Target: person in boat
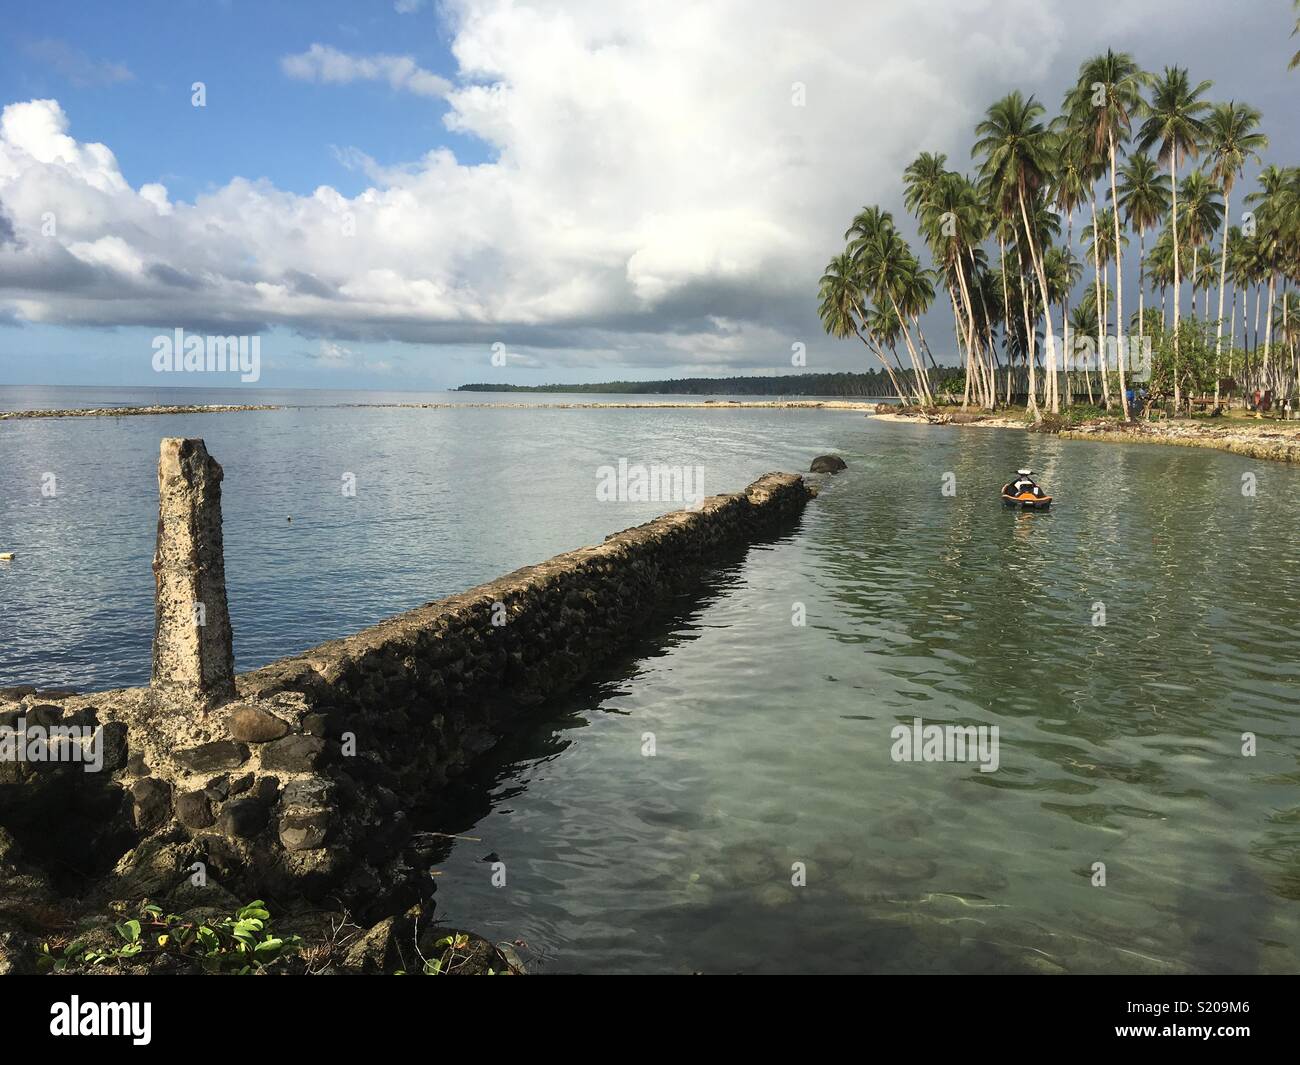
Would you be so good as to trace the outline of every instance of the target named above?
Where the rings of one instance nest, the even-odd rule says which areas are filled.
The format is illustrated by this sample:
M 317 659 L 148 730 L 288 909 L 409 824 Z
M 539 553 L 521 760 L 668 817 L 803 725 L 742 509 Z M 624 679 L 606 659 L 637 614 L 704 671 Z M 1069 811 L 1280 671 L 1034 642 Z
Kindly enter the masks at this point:
M 1004 487 L 1004 493 L 1011 496 L 1017 496 L 1023 493 L 1027 492 L 1038 498 L 1044 497 L 1043 491 L 1032 479 L 1032 469 L 1019 469 L 1015 478 Z

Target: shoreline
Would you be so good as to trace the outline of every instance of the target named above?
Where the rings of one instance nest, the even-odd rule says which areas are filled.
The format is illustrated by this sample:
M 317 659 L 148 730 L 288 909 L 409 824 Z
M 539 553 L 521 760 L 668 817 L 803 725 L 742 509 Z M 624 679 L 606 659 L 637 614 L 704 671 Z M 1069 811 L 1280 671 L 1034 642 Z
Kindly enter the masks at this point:
M 708 410 L 772 409 L 838 410 L 864 413 L 869 417 L 891 422 L 1030 431 L 1035 428 L 1024 417 L 956 411 L 933 415 L 878 410 L 880 399 L 825 399 L 737 400 L 705 399 L 657 402 L 490 402 L 354 403 L 295 405 L 252 404 L 242 405 L 166 405 L 113 408 L 83 408 L 0 411 L 0 420 L 108 417 L 129 417 L 317 409 L 452 410 L 463 409 L 544 410 L 679 409 Z M 1066 428 L 1039 430 L 1065 439 L 1207 448 L 1272 461 L 1300 463 L 1300 423 L 1223 421 L 1218 424 L 1162 421 L 1138 423 L 1126 429 L 1113 422 L 1086 422 Z
M 1113 443 L 1127 443 L 1206 448 L 1272 461 L 1300 463 L 1300 423 L 1273 422 L 1208 424 L 1160 421 L 1139 423 L 1129 428 L 1120 428 L 1118 423 L 1083 423 L 1069 428 L 1036 430 L 1066 439 Z M 1027 431 L 1036 431 L 1031 423 L 1023 419 L 995 415 L 987 416 L 969 413 L 954 421 L 950 416 L 931 416 L 897 412 L 873 413 L 871 417 L 893 422 Z
M 715 400 L 652 402 L 464 402 L 295 404 L 285 405 L 261 404 L 233 405 L 151 405 L 116 408 L 79 408 L 0 411 L 0 420 L 87 417 L 121 417 L 244 412 L 251 411 L 280 411 L 290 409 L 493 409 L 529 410 L 544 409 L 742 409 L 746 408 L 765 409 L 800 408 L 874 411 L 880 400 L 843 400 L 827 398 L 822 399 L 737 401 L 733 400 Z

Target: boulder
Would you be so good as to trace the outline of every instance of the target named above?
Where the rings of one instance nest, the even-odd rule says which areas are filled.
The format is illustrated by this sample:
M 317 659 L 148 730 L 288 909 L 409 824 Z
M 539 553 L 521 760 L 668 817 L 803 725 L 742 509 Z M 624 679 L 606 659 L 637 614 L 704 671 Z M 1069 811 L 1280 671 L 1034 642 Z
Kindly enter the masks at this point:
M 835 474 L 847 468 L 847 464 L 839 456 L 827 455 L 815 457 L 810 466 L 810 472 Z

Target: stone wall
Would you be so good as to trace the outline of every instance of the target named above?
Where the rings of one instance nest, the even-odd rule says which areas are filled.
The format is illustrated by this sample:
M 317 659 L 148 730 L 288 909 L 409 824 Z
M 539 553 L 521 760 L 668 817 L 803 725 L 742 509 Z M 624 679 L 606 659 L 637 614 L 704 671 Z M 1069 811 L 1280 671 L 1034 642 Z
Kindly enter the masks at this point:
M 34 803 L 0 806 L 0 830 L 9 829 L 31 858 L 41 847 L 39 825 L 53 817 L 81 827 L 85 863 L 108 897 L 129 898 L 175 886 L 195 863 L 233 891 L 342 899 L 361 913 L 385 914 L 416 895 L 430 856 L 406 817 L 412 806 L 436 800 L 441 788 L 506 734 L 519 715 L 580 682 L 643 631 L 643 623 L 698 583 L 701 573 L 756 540 L 791 527 L 812 493 L 798 475 L 767 474 L 740 493 L 707 498 L 697 510 L 675 512 L 607 538 L 602 544 L 570 552 L 236 678 L 237 696 L 216 706 L 205 697 L 181 702 L 170 686 L 58 698 L 23 690 L 0 691 L 0 721 L 75 721 L 102 726 L 112 748 L 104 767 L 114 787 L 78 785 L 80 770 L 46 773 L 58 802 L 33 821 Z M 35 798 L 40 768 L 0 779 L 0 791 Z

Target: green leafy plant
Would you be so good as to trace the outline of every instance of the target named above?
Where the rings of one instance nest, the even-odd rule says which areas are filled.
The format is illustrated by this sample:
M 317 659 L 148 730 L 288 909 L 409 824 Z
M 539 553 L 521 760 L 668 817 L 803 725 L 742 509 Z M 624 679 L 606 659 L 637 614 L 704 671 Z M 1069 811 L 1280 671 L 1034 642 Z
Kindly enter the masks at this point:
M 90 950 L 82 939 L 57 950 L 44 942 L 37 958 L 38 969 L 45 972 L 62 971 L 73 965 L 98 965 L 133 959 L 150 960 L 168 954 L 197 962 L 206 973 L 250 974 L 298 950 L 301 940 L 296 936 L 276 936 L 272 930 L 270 913 L 260 899 L 243 907 L 233 915 L 210 923 L 188 920 L 152 904 L 141 905 L 139 917 L 120 922 L 113 927 L 122 944 L 106 950 Z

